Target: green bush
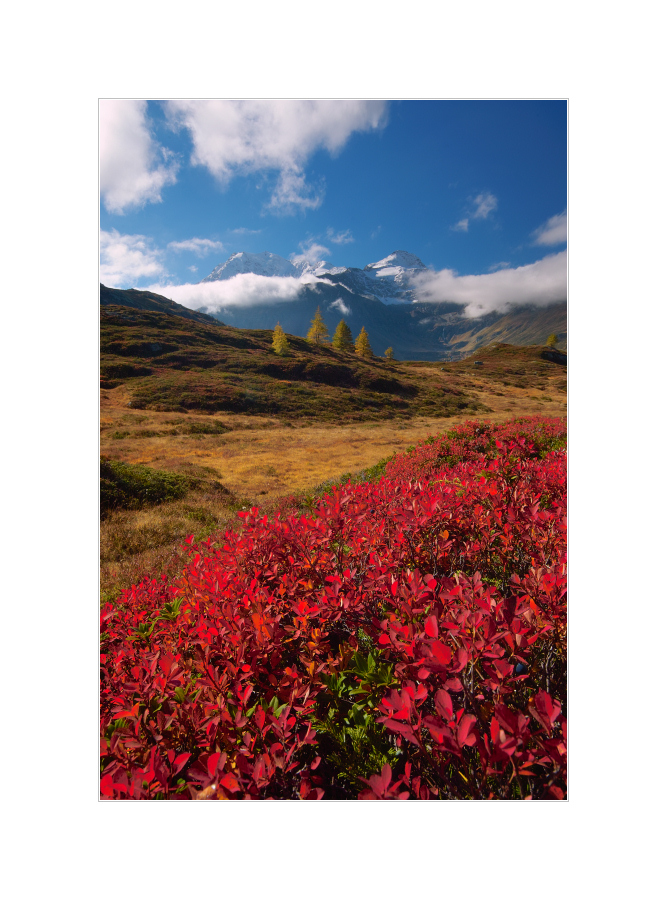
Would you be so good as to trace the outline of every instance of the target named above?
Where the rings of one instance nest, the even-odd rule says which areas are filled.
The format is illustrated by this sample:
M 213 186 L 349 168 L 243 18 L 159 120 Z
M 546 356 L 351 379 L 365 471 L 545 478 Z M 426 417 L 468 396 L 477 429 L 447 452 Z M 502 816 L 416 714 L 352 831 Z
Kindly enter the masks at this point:
M 180 499 L 199 483 L 197 479 L 153 469 L 142 465 L 135 465 L 107 459 L 102 457 L 100 461 L 100 509 L 102 517 L 112 509 L 137 509 L 171 500 Z

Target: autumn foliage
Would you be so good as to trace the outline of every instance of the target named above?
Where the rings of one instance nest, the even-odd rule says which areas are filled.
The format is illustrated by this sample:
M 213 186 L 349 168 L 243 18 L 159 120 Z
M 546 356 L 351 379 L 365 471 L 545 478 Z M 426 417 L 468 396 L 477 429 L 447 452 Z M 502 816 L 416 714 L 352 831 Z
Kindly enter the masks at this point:
M 561 420 L 532 419 L 501 425 L 469 423 L 393 458 L 378 483 L 340 484 L 319 500 L 311 515 L 261 516 L 257 509 L 242 513 L 243 528 L 190 547 L 190 563 L 175 581 L 145 579 L 101 610 L 101 796 L 112 799 L 239 799 L 252 798 L 335 799 L 566 798 L 566 474 L 565 425 Z

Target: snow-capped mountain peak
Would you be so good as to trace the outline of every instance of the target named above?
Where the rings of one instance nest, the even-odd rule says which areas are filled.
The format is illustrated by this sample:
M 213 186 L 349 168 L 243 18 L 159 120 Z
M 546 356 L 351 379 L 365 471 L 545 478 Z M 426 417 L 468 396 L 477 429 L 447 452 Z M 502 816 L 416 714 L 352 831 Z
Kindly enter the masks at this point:
M 350 293 L 356 293 L 367 298 L 374 298 L 389 305 L 413 302 L 411 276 L 417 271 L 423 271 L 427 268 L 419 258 L 413 254 L 398 250 L 379 261 L 368 265 L 363 269 L 329 265 L 323 260 L 312 262 L 295 255 L 291 261 L 269 252 L 255 254 L 240 252 L 234 254 L 225 262 L 217 266 L 201 283 L 226 280 L 240 274 L 252 274 L 269 277 L 290 277 L 310 282 L 313 278 L 338 285 Z
M 390 255 L 379 261 L 365 266 L 365 270 L 376 270 L 377 274 L 386 269 L 425 269 L 426 267 L 422 261 L 415 255 L 405 251 L 399 250 L 391 253 Z M 391 274 L 387 271 L 385 274 Z
M 327 272 L 327 264 L 325 260 L 320 260 L 314 264 L 302 259 L 298 260 L 292 260 L 292 264 L 300 275 L 311 274 L 317 276 L 321 276 Z
M 294 277 L 298 278 L 302 273 L 301 269 L 296 267 L 293 263 L 275 254 L 266 251 L 256 254 L 241 252 L 235 253 L 224 263 L 216 267 L 209 275 L 202 279 L 202 283 L 229 279 L 239 274 L 255 274 L 269 277 L 280 276 Z

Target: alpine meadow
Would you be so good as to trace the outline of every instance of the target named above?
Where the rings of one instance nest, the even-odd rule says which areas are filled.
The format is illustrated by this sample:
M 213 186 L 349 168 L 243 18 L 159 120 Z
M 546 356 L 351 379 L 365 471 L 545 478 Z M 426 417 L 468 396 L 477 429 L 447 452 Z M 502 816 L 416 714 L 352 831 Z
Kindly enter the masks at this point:
M 101 100 L 100 110 L 100 798 L 104 800 L 567 800 L 567 102 L 556 101 L 200 100 Z

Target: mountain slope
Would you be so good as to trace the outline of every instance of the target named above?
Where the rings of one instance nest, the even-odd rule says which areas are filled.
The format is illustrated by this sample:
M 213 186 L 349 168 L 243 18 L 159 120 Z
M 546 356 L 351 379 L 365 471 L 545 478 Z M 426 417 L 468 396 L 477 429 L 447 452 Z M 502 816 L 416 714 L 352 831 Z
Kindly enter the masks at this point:
M 189 309 L 163 296 L 146 291 L 133 289 L 125 290 L 107 287 L 100 283 L 100 306 L 118 305 L 168 314 L 178 316 L 205 324 L 220 324 L 220 320 L 203 312 Z
M 366 328 L 374 353 L 380 356 L 391 345 L 397 359 L 430 360 L 452 360 L 464 357 L 492 341 L 529 345 L 544 344 L 550 333 L 565 335 L 567 328 L 567 302 L 542 309 L 519 308 L 507 314 L 494 313 L 477 319 L 468 319 L 462 315 L 460 306 L 454 304 L 400 303 L 387 304 L 369 294 L 354 292 L 335 280 L 341 276 L 329 276 L 333 284 L 322 281 L 304 286 L 295 300 L 274 305 L 224 306 L 212 316 L 238 328 L 273 329 L 278 321 L 287 333 L 305 338 L 318 305 L 331 337 L 341 319 L 345 319 L 356 338 L 362 327 Z

